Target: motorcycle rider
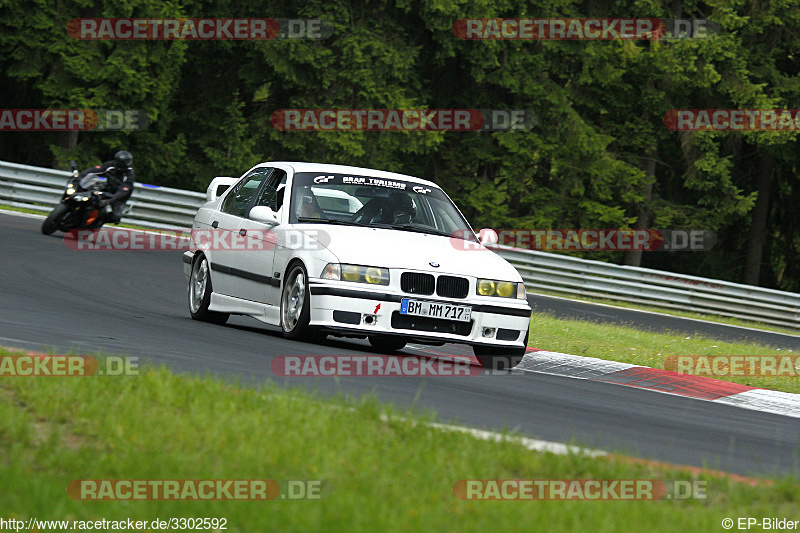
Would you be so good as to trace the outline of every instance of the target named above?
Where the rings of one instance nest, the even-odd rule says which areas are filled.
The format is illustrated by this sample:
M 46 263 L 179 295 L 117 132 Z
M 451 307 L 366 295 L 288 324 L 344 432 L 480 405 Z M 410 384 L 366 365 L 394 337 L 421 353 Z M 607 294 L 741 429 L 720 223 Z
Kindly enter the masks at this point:
M 110 223 L 118 224 L 122 216 L 122 211 L 133 190 L 135 174 L 131 167 L 132 155 L 127 151 L 123 150 L 116 153 L 113 160 L 94 167 L 89 168 L 80 173 L 78 177 L 83 178 L 90 174 L 94 174 L 105 177 L 107 181 L 105 191 L 112 195 L 101 202 L 101 207 L 111 206 L 111 212 L 107 217 Z

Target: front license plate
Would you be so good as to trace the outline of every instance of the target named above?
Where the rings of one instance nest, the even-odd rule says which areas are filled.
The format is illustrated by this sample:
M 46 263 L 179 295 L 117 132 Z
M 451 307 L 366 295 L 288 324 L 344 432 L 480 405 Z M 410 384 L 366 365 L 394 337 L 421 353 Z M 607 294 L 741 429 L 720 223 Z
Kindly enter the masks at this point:
M 425 316 L 433 318 L 446 319 L 464 322 L 470 322 L 472 308 L 468 306 L 463 306 L 412 300 L 407 298 L 402 298 L 400 314 L 419 316 Z

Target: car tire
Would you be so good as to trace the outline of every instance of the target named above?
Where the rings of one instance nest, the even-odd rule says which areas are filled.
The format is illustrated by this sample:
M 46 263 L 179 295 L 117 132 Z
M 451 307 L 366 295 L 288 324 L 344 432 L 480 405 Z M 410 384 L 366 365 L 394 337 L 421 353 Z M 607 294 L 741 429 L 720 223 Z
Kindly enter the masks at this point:
M 519 364 L 526 352 L 529 334 L 526 333 L 523 347 L 506 348 L 481 345 L 477 345 L 473 346 L 473 351 L 475 356 L 480 362 L 484 368 L 495 370 L 510 370 Z
M 406 340 L 399 337 L 387 336 L 369 336 L 368 339 L 371 346 L 377 351 L 383 353 L 390 353 L 398 351 L 402 349 L 406 346 L 407 342 Z
M 60 202 L 51 212 L 42 224 L 41 229 L 42 234 L 46 235 L 50 235 L 59 229 L 59 225 L 64 215 L 68 210 L 68 206 Z
M 192 319 L 221 325 L 225 324 L 229 318 L 231 314 L 212 311 L 209 310 L 210 299 L 212 292 L 212 285 L 209 264 L 204 254 L 200 254 L 193 262 L 188 287 L 189 308 Z
M 301 262 L 296 261 L 288 267 L 281 292 L 280 311 L 280 324 L 285 338 L 296 340 L 303 340 L 312 342 L 321 340 L 325 338 L 325 334 L 309 327 L 310 317 L 310 292 L 307 271 Z

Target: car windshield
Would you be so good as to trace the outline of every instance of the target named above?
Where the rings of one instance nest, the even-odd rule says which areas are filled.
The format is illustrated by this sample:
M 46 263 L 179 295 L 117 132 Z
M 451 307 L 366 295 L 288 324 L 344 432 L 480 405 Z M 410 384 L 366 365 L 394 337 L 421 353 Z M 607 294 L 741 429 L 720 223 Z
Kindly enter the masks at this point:
M 299 173 L 294 176 L 291 201 L 290 222 L 356 225 L 368 227 L 386 228 L 454 237 L 475 241 L 474 233 L 467 222 L 443 191 L 438 188 L 400 180 L 340 174 Z

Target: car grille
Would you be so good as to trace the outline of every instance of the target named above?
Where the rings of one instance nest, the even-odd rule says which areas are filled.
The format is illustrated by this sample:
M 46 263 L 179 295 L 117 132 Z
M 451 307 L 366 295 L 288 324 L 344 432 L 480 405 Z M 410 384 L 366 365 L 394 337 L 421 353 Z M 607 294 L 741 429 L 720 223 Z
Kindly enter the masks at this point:
M 464 322 L 420 316 L 406 315 L 400 314 L 398 311 L 392 312 L 391 323 L 392 328 L 397 329 L 454 334 L 458 335 L 467 336 L 471 334 L 474 321 Z
M 429 274 L 405 272 L 401 274 L 401 291 L 412 294 L 430 295 L 434 293 L 435 281 L 434 276 Z
M 436 279 L 432 274 L 421 273 L 405 272 L 401 274 L 401 289 L 404 293 L 423 295 L 432 295 L 435 289 L 436 294 L 443 297 L 456 298 L 467 298 L 469 287 L 469 281 L 465 278 L 442 275 Z
M 442 275 L 437 280 L 436 292 L 440 296 L 454 298 L 465 298 L 468 293 L 469 284 L 467 279 L 459 277 L 447 276 Z

